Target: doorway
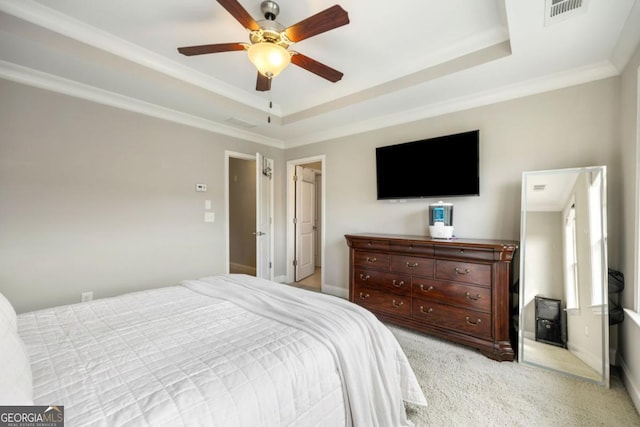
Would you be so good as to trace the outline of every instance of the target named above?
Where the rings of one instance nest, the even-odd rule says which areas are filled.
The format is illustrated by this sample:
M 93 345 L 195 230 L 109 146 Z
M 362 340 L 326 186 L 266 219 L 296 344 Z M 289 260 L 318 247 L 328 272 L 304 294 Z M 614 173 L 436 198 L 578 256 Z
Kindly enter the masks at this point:
M 225 175 L 227 231 L 227 273 L 245 274 L 273 280 L 273 262 L 272 258 L 273 250 L 273 183 L 272 179 L 273 171 L 273 160 L 267 158 L 258 153 L 254 156 L 240 153 L 226 152 Z
M 324 254 L 324 173 L 325 160 L 323 155 L 290 161 L 287 165 L 287 183 L 287 254 L 289 262 L 287 262 L 287 275 L 289 283 L 294 283 L 299 286 L 321 291 L 324 280 L 323 264 Z

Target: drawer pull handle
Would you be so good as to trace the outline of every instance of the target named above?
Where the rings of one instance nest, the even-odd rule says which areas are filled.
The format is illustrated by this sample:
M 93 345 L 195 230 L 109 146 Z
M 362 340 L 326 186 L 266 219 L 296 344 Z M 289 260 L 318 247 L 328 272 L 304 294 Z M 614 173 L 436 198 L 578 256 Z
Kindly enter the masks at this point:
M 406 283 L 403 281 L 402 280 L 398 282 L 394 279 L 392 282 L 392 283 L 394 286 L 399 288 L 400 287 L 404 285 Z
M 372 244 L 372 241 L 368 241 L 367 245 L 370 246 L 372 246 L 373 242 Z
M 455 269 L 455 272 L 460 275 L 465 275 L 470 273 L 470 270 L 468 269 L 464 269 L 464 271 L 460 270 L 457 266 Z
M 421 291 L 425 292 L 429 292 L 434 289 L 432 285 L 431 285 L 427 288 L 425 290 L 425 285 L 421 284 L 420 287 Z
M 359 296 L 362 300 L 363 299 L 369 298 L 371 296 L 367 293 L 368 294 L 364 294 L 361 292 L 360 291 Z
M 476 301 L 480 299 L 482 295 L 478 294 L 474 297 L 471 296 L 469 292 L 466 292 L 465 295 L 467 299 Z
M 374 258 L 366 257 L 366 262 L 371 263 L 375 263 L 377 260 L 377 258 L 373 257 Z
M 402 307 L 404 303 L 402 301 L 398 302 L 397 303 L 395 299 L 393 300 L 392 301 L 392 305 L 397 308 L 398 308 Z
M 360 279 L 364 281 L 367 281 L 370 277 L 370 275 L 365 275 L 361 273 L 360 275 Z
M 423 314 L 428 314 L 432 312 L 433 310 L 433 308 L 430 308 L 427 310 L 424 309 L 424 306 L 420 306 L 420 312 L 425 313 Z
M 466 316 L 466 320 L 467 324 L 472 325 L 477 325 L 481 323 L 481 319 L 477 319 L 477 321 L 475 322 L 470 321 L 470 317 L 468 316 Z
M 419 264 L 416 262 L 413 263 L 407 262 L 406 263 L 407 268 L 412 269 L 417 268 Z

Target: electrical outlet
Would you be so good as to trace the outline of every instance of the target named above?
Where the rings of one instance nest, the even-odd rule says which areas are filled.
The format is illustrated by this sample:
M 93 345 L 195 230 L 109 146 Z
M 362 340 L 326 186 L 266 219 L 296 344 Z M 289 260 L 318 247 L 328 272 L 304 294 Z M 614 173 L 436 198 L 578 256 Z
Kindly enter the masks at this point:
M 215 222 L 215 214 L 216 213 L 207 211 L 206 213 L 205 211 L 205 222 L 211 222 L 209 223 Z
M 93 292 L 91 291 L 87 292 L 82 292 L 81 295 L 81 302 L 87 302 L 92 300 L 93 298 Z

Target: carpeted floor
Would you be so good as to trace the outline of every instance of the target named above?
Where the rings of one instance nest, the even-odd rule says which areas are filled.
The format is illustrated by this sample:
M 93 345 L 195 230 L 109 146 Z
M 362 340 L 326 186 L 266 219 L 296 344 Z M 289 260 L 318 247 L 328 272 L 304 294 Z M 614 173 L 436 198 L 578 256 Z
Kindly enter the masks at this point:
M 554 426 L 608 426 L 617 427 L 640 426 L 640 418 L 618 375 L 612 369 L 610 389 L 516 362 L 497 362 L 487 358 L 475 350 L 393 326 L 389 326 L 408 356 L 429 403 L 428 408 L 408 407 L 408 415 L 417 427 L 430 426 L 466 426 L 534 426 L 539 427 Z

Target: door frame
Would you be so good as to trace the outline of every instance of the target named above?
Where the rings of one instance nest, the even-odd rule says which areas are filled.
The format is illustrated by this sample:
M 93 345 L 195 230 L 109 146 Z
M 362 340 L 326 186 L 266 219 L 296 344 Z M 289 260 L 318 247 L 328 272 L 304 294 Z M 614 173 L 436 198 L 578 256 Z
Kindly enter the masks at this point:
M 267 279 L 274 280 L 274 269 L 275 261 L 274 250 L 275 246 L 274 239 L 274 227 L 275 203 L 274 198 L 275 164 L 274 160 L 257 151 L 256 156 L 256 231 L 262 231 L 260 226 L 261 216 L 261 209 L 265 208 L 265 204 L 262 199 L 263 193 L 261 190 L 261 185 L 268 189 L 268 202 L 266 205 L 266 210 L 268 218 L 268 223 L 266 232 L 269 239 L 268 244 L 268 250 L 269 252 L 267 262 L 269 266 L 265 267 L 268 270 Z M 256 276 L 259 277 L 264 277 L 264 272 L 260 267 L 265 255 L 260 252 L 261 245 L 259 240 L 263 238 L 256 236 Z M 270 170 L 269 174 L 265 173 L 265 165 Z M 265 182 L 264 176 L 268 176 L 267 182 Z
M 325 285 L 325 229 L 326 208 L 325 191 L 326 187 L 325 183 L 326 175 L 326 155 L 317 155 L 309 157 L 291 160 L 287 161 L 287 172 L 286 176 L 287 184 L 286 233 L 287 237 L 286 252 L 286 280 L 289 284 L 295 280 L 293 261 L 295 258 L 295 231 L 293 222 L 295 214 L 295 191 L 294 180 L 296 166 L 316 162 L 321 162 L 321 183 L 320 194 L 321 205 L 320 209 L 321 215 L 320 221 L 321 227 L 319 235 L 320 241 L 321 258 L 323 261 L 323 265 L 321 269 L 321 292 Z
M 234 158 L 246 160 L 252 160 L 256 161 L 256 182 L 257 184 L 258 174 L 262 167 L 258 163 L 257 154 L 249 154 L 233 151 L 225 150 L 224 179 L 225 209 L 225 236 L 226 240 L 225 249 L 225 273 L 229 275 L 230 269 L 230 231 L 229 208 L 230 210 L 229 198 L 230 194 L 229 189 L 229 162 L 230 158 Z M 272 266 L 275 265 L 274 244 L 274 232 L 273 216 L 275 203 L 273 198 L 274 190 L 273 177 L 270 181 L 270 189 L 271 195 L 269 205 L 269 211 L 272 219 L 269 230 L 270 242 L 269 241 L 271 255 L 270 255 Z M 269 272 L 269 278 L 273 281 L 273 266 Z M 258 197 L 256 197 L 256 215 L 258 210 L 257 203 Z M 256 275 L 257 269 L 258 258 L 256 258 Z M 256 251 L 258 247 L 256 240 Z M 256 196 L 258 191 L 256 187 Z

